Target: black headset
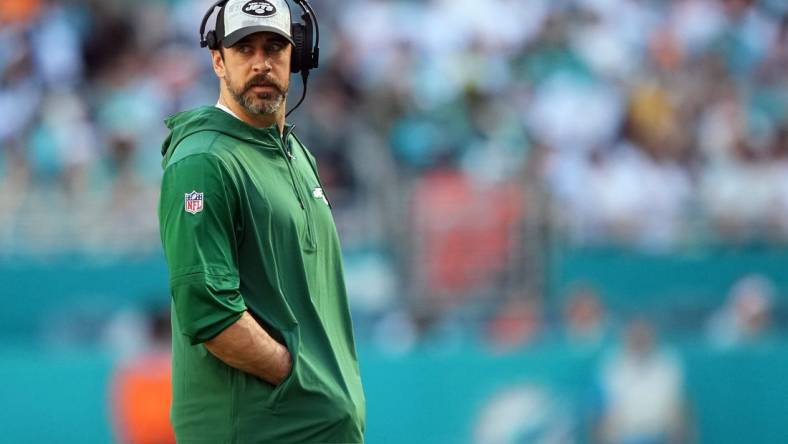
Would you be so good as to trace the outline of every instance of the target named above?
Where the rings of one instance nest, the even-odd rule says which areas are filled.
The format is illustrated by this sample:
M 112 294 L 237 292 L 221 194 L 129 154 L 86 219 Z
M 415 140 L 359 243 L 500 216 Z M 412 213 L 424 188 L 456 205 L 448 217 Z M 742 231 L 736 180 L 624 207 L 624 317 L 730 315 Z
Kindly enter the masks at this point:
M 303 11 L 302 17 L 303 23 L 291 21 L 291 34 L 294 44 L 291 60 L 291 73 L 301 73 L 303 81 L 303 91 L 302 96 L 298 103 L 287 113 L 288 115 L 302 103 L 306 94 L 307 80 L 310 70 L 318 67 L 319 61 L 319 26 L 315 12 L 307 0 L 293 0 Z M 207 11 L 202 20 L 199 32 L 200 36 L 200 46 L 219 51 L 221 43 L 217 34 L 216 29 L 206 32 L 205 31 L 208 20 L 216 8 L 221 8 L 217 20 L 217 27 L 224 28 L 223 19 L 223 8 L 229 0 L 218 0 Z

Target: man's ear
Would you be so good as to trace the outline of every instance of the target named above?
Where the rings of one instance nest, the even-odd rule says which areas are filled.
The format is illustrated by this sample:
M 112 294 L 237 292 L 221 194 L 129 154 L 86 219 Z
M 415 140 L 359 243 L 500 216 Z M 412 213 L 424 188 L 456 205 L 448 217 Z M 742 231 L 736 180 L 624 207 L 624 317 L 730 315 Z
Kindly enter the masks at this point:
M 224 78 L 225 74 L 225 69 L 224 58 L 223 54 L 221 50 L 211 50 L 212 66 L 218 78 Z

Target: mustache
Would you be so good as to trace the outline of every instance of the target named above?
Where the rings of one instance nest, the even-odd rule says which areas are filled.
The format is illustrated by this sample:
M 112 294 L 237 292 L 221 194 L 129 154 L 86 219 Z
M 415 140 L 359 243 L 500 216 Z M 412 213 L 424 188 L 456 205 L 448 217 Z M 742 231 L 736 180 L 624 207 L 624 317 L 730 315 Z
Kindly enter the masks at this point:
M 277 90 L 280 94 L 284 95 L 285 93 L 283 86 L 280 85 L 265 75 L 258 75 L 253 78 L 245 84 L 243 89 L 244 93 L 248 92 L 252 88 L 256 86 L 268 86 L 272 87 Z

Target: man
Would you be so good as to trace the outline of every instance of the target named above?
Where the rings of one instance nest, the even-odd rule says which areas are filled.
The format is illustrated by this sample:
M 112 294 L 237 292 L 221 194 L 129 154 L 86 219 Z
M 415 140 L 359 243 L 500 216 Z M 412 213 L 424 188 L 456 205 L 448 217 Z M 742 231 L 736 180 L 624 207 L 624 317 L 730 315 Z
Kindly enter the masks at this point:
M 314 158 L 293 134 L 293 126 L 284 122 L 293 43 L 288 5 L 282 0 L 259 2 L 231 0 L 219 11 L 216 36 L 220 44 L 211 54 L 213 68 L 220 82 L 219 104 L 181 113 L 167 120 L 171 133 L 163 145 L 164 171 L 159 211 L 161 234 L 170 275 L 173 334 L 173 389 L 172 422 L 179 444 L 259 444 L 363 443 L 365 406 L 345 288 L 339 242 L 329 206 L 318 177 Z M 258 9 L 247 13 L 250 2 Z

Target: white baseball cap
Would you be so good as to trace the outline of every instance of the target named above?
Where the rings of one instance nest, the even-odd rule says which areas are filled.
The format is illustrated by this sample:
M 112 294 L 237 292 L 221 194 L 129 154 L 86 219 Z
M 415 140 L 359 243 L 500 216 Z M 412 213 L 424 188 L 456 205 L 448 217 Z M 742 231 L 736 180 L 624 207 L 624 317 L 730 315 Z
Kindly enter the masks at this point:
M 216 32 L 217 37 L 225 48 L 229 48 L 248 35 L 258 32 L 274 32 L 284 37 L 289 41 L 294 44 L 291 33 L 291 17 L 289 5 L 286 0 L 229 0 L 220 10 L 217 17 Z

